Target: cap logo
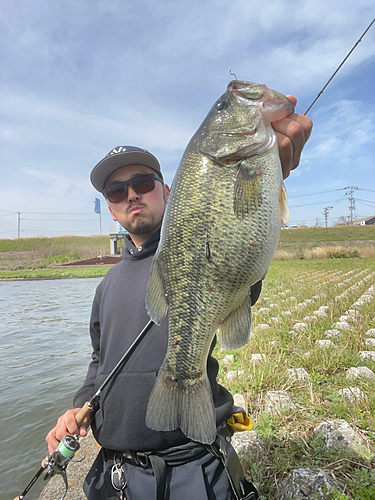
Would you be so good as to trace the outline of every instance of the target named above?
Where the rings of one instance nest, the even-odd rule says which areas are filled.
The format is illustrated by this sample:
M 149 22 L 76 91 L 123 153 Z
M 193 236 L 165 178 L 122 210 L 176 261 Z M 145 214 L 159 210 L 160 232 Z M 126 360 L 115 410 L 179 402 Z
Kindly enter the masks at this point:
M 146 149 L 136 147 L 128 146 L 118 146 L 109 152 L 106 156 L 107 157 L 111 156 L 115 154 L 127 152 L 137 151 L 149 153 L 148 152 Z

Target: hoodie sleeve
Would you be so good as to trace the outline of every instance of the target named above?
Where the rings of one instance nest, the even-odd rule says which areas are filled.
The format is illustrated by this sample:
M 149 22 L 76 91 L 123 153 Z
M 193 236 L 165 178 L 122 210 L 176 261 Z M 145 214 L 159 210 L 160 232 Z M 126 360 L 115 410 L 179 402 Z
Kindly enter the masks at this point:
M 92 398 L 95 393 L 95 382 L 96 380 L 99 362 L 100 340 L 100 296 L 100 288 L 98 287 L 93 303 L 92 308 L 90 322 L 90 333 L 93 350 L 91 357 L 92 357 L 92 361 L 90 363 L 85 381 L 82 387 L 78 390 L 73 399 L 73 404 L 76 409 L 81 407 Z

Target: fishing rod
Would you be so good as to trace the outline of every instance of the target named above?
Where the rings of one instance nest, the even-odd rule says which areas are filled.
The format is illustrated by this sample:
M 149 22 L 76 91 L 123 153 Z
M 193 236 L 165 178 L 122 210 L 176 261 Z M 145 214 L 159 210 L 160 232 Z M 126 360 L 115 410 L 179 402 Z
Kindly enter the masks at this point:
M 338 72 L 349 57 L 351 54 L 362 40 L 365 35 L 369 30 L 374 22 L 375 22 L 375 17 L 370 24 L 355 44 L 347 55 L 333 74 L 312 103 L 308 108 L 304 114 L 306 116 L 308 112 L 322 94 L 334 77 Z
M 26 495 L 30 490 L 40 476 L 44 473 L 44 481 L 57 474 L 62 476 L 65 486 L 65 491 L 60 500 L 64 499 L 68 490 L 68 484 L 66 470 L 68 464 L 74 458 L 75 454 L 80 448 L 78 436 L 65 435 L 54 451 L 41 462 L 41 466 L 21 494 L 13 500 L 23 500 Z M 98 408 L 98 404 L 100 395 L 103 390 L 121 369 L 140 342 L 150 330 L 155 323 L 151 319 L 149 321 L 130 346 L 105 380 L 91 399 L 87 401 L 75 417 L 79 428 L 87 417 L 93 417 Z

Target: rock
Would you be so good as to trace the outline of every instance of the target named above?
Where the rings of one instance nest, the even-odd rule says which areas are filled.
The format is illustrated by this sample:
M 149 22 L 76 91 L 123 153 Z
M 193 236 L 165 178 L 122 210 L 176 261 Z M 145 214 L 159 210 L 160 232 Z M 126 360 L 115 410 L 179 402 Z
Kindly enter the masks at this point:
M 370 338 L 365 340 L 365 345 L 369 347 L 375 347 L 375 338 Z
M 296 500 L 323 499 L 327 497 L 327 490 L 334 489 L 340 492 L 340 489 L 337 483 L 323 471 L 319 469 L 302 469 L 302 468 L 293 471 L 289 476 L 282 481 L 280 485 L 279 494 L 278 498 L 281 500 Z
M 360 357 L 365 360 L 367 359 L 370 360 L 375 361 L 375 351 L 359 351 L 358 353 L 359 357 Z
M 295 410 L 296 406 L 293 401 L 287 393 L 286 391 L 268 391 L 265 396 L 265 406 L 264 411 L 270 413 L 276 413 L 277 411 L 289 409 L 291 410 Z
M 308 323 L 317 322 L 318 320 L 319 319 L 315 316 L 306 316 L 305 318 L 304 316 L 304 321 Z
M 324 333 L 325 336 L 331 338 L 336 338 L 336 339 L 342 336 L 342 334 L 339 330 L 335 329 L 328 329 L 330 330 L 326 330 Z
M 244 409 L 245 411 L 246 413 L 247 411 L 247 404 L 246 404 L 244 396 L 241 394 L 234 394 L 233 397 L 234 401 L 234 405 Z
M 298 332 L 303 332 L 307 330 L 308 328 L 308 324 L 306 323 L 302 323 L 302 322 L 300 323 L 296 323 L 293 327 L 294 330 Z
M 327 349 L 328 348 L 335 348 L 337 347 L 332 341 L 328 340 L 317 340 L 315 343 L 315 345 L 321 348 Z
M 252 354 L 251 358 L 254 363 L 259 363 L 263 361 L 265 361 L 266 357 L 265 354 Z
M 375 373 L 367 367 L 363 366 L 361 367 L 353 367 L 347 370 L 346 375 L 347 378 L 355 378 L 362 377 L 368 379 L 374 379 L 375 381 Z
M 317 434 L 320 434 L 323 438 L 326 444 L 327 449 L 341 446 L 347 448 L 362 454 L 367 454 L 369 451 L 364 440 L 360 436 L 357 432 L 355 432 L 349 424 L 344 419 L 337 419 L 322 423 L 313 431 Z
M 226 366 L 228 366 L 233 363 L 234 359 L 234 355 L 231 355 L 230 354 L 226 355 L 223 359 L 223 364 Z
M 323 319 L 328 318 L 328 315 L 326 311 L 322 311 L 318 310 L 319 311 L 315 311 L 314 314 L 317 318 Z
M 260 324 L 256 325 L 256 330 L 262 330 L 260 331 L 264 330 L 263 331 L 268 329 L 271 327 L 267 324 Z
M 351 331 L 352 328 L 351 327 L 349 323 L 341 321 L 339 321 L 334 325 L 336 329 L 347 332 Z
M 275 341 L 270 341 L 269 344 L 269 346 L 274 347 L 281 347 L 281 345 L 280 341 L 274 340 Z
M 360 388 L 356 387 L 351 387 L 347 388 L 344 388 L 342 392 L 345 400 L 350 403 L 356 401 L 360 402 L 362 400 L 368 400 L 367 396 Z
M 240 379 L 244 373 L 244 371 L 242 370 L 234 370 L 232 371 L 228 371 L 228 373 L 226 375 L 227 380 L 231 382 L 235 381 L 236 379 Z
M 363 316 L 356 310 L 349 310 L 345 313 L 352 319 L 359 319 Z
M 286 371 L 290 374 L 291 381 L 294 382 L 300 382 L 307 383 L 307 382 L 310 378 L 310 376 L 308 372 L 303 368 L 291 368 Z
M 251 461 L 255 460 L 259 461 L 266 458 L 266 448 L 263 439 L 253 430 L 250 431 L 240 432 L 234 434 L 232 438 L 232 444 L 241 459 Z
M 364 335 L 367 337 L 375 336 L 375 329 L 369 329 Z
M 270 308 L 268 307 L 261 307 L 263 308 L 259 308 L 257 311 L 258 313 L 269 312 L 270 312 Z

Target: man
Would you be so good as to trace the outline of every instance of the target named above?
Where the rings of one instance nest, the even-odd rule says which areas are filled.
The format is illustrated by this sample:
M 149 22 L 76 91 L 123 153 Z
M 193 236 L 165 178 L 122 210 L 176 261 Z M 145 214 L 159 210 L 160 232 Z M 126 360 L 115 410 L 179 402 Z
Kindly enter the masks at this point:
M 189 441 L 179 429 L 166 432 L 154 431 L 145 426 L 145 414 L 149 395 L 167 349 L 168 327 L 165 318 L 159 327 L 153 326 L 148 335 L 136 349 L 123 370 L 101 394 L 99 408 L 92 423 L 93 433 L 102 448 L 85 482 L 84 488 L 89 500 L 124 498 L 131 500 L 167 499 L 172 500 L 228 500 L 238 498 L 257 498 L 251 494 L 233 492 L 230 473 L 215 441 L 211 449 Z M 82 405 L 90 399 L 148 321 L 144 300 L 153 257 L 159 240 L 161 223 L 170 188 L 164 184 L 158 161 L 151 153 L 139 148 L 126 146 L 116 148 L 97 164 L 90 176 L 95 188 L 106 197 L 111 214 L 129 233 L 123 253 L 123 260 L 109 271 L 97 289 L 92 309 L 90 328 L 93 350 L 92 359 L 85 383 L 74 398 L 75 409 L 66 412 L 46 437 L 51 452 L 66 433 L 85 436 L 89 423 L 88 418 L 79 429 L 75 417 Z M 301 152 L 311 132 L 312 124 L 309 118 L 295 113 L 273 124 L 278 140 L 284 178 L 298 165 Z M 234 412 L 232 395 L 217 383 L 218 362 L 211 356 L 213 345 L 206 364 L 215 406 L 217 427 L 221 429 Z M 256 302 L 262 285 L 256 283 L 251 290 L 252 303 Z

